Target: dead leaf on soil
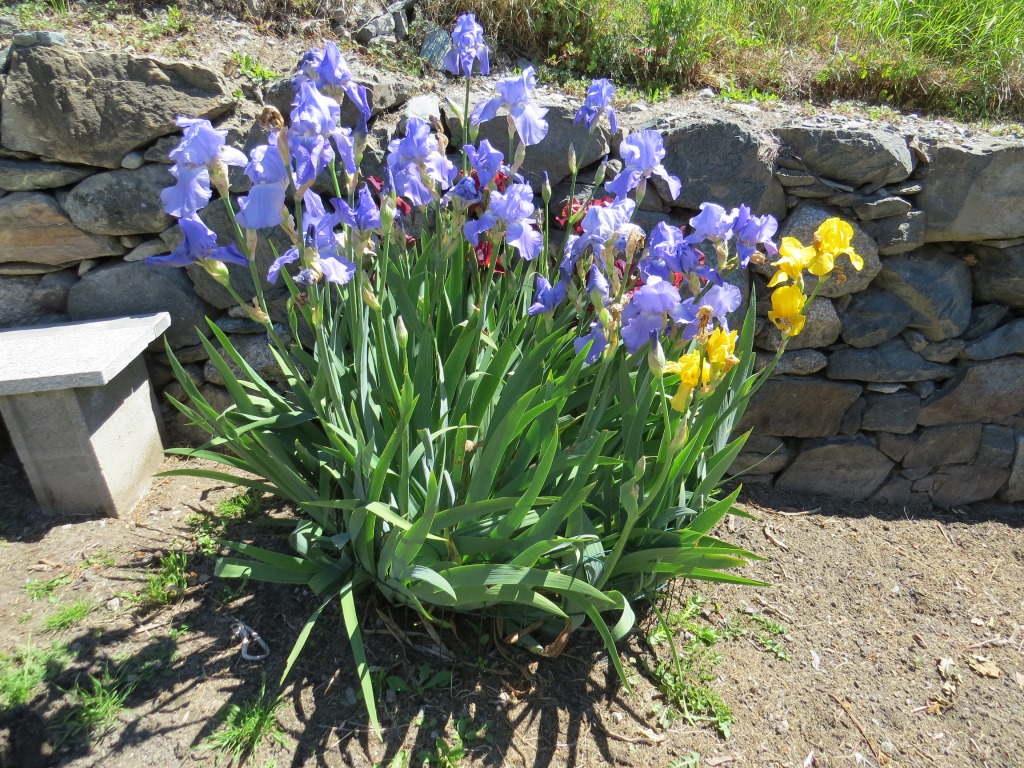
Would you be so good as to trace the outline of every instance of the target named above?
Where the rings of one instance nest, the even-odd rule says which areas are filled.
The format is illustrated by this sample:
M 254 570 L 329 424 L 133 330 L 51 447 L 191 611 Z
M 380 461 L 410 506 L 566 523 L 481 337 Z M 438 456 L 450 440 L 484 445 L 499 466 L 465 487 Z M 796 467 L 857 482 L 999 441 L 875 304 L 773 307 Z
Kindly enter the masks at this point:
M 812 649 L 811 652 L 812 662 L 812 666 L 816 671 L 820 669 L 821 659 L 818 653 Z
M 1019 687 L 1024 691 L 1024 673 L 1018 672 L 1014 672 L 1014 680 Z
M 981 676 L 995 679 L 1000 677 L 1001 671 L 998 666 L 987 657 L 979 655 L 968 656 L 967 662 L 968 666 L 974 671 Z
M 950 658 L 940 658 L 937 663 L 937 669 L 940 675 L 944 679 L 951 679 L 955 674 L 954 668 L 955 664 L 954 660 Z

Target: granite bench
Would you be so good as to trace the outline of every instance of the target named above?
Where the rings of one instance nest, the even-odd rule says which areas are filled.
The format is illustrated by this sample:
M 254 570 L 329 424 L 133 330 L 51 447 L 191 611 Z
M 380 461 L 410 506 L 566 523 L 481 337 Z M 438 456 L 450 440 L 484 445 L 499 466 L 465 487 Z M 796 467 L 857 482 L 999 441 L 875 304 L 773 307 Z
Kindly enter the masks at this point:
M 149 488 L 152 475 L 159 467 L 163 457 L 162 423 L 141 353 L 170 326 L 170 314 L 164 313 L 0 330 L 0 412 L 41 508 L 47 513 L 127 515 Z

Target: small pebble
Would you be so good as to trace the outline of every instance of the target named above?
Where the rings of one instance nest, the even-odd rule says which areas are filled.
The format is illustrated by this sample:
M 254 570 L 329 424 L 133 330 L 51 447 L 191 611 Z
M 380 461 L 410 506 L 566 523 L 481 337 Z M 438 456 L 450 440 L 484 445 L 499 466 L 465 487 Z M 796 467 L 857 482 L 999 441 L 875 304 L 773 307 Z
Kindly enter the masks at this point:
M 625 716 L 620 712 L 616 711 L 611 713 L 611 717 L 614 723 L 619 724 L 623 722 Z
M 118 610 L 121 604 L 120 598 L 114 597 L 107 601 L 105 606 L 107 610 L 113 612 Z

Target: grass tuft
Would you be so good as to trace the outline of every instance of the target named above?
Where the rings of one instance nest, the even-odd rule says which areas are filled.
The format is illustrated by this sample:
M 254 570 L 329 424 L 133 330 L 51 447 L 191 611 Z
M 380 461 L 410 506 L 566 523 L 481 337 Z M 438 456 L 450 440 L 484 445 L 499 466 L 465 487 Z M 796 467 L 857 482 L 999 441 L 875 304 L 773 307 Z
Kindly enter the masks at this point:
M 277 720 L 277 713 L 284 701 L 282 696 L 272 697 L 267 694 L 265 680 L 257 697 L 241 705 L 231 704 L 224 708 L 221 726 L 205 740 L 201 748 L 216 750 L 222 755 L 229 756 L 237 764 L 244 762 L 260 744 L 269 739 L 283 746 L 287 744 L 283 730 Z
M 31 645 L 26 645 L 9 654 L 0 652 L 0 711 L 26 703 L 32 698 L 32 694 L 40 684 L 55 677 L 63 671 L 70 659 L 66 646 L 58 642 L 54 642 L 47 648 L 37 648 Z
M 51 633 L 67 631 L 76 625 L 95 609 L 95 605 L 89 601 L 83 600 L 77 600 L 65 606 L 45 619 L 43 623 L 43 630 Z

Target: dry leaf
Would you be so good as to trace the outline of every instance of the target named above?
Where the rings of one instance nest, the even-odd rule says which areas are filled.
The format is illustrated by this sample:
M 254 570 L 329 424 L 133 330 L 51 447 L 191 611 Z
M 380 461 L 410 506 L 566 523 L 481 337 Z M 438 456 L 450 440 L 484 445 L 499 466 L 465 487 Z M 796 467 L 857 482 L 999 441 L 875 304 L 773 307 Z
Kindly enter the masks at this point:
M 975 655 L 967 659 L 968 666 L 974 671 L 981 676 L 995 679 L 1000 677 L 1001 671 L 995 663 L 985 656 Z
M 815 756 L 813 750 L 812 750 L 805 759 L 803 763 L 803 768 L 815 768 L 816 764 Z
M 984 620 L 980 618 L 975 617 L 970 619 L 971 624 L 978 626 L 984 626 L 985 622 Z
M 663 742 L 667 739 L 667 736 L 655 733 L 654 731 L 648 728 L 637 726 L 636 731 L 651 742 L 656 744 Z
M 1014 680 L 1019 687 L 1024 691 L 1024 673 L 1018 672 L 1014 672 Z
M 820 670 L 821 659 L 818 653 L 812 649 L 811 652 L 812 661 L 812 665 L 815 670 Z
M 953 659 L 949 658 L 940 658 L 937 663 L 937 669 L 940 675 L 944 679 L 949 679 L 955 674 L 954 669 L 955 663 Z

